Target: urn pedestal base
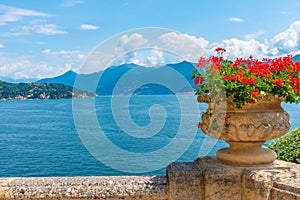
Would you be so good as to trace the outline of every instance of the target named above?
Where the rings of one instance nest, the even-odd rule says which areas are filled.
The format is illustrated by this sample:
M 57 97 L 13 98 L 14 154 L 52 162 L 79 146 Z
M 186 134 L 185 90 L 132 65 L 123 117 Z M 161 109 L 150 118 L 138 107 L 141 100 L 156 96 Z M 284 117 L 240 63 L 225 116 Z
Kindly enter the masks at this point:
M 217 158 L 222 162 L 226 164 L 240 166 L 258 165 L 269 164 L 273 162 L 276 158 L 277 156 L 275 152 L 267 148 L 263 148 L 262 145 L 265 142 L 228 142 L 230 146 L 229 148 L 224 148 L 217 151 Z

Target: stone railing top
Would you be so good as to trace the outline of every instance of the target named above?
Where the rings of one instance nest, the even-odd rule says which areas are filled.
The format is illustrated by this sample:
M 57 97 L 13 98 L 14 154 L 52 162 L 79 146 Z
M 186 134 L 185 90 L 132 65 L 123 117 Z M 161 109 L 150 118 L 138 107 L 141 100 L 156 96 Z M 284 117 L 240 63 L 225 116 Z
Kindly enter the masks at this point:
M 173 163 L 169 165 L 167 169 L 168 183 L 168 191 L 170 199 L 209 200 L 215 200 L 219 199 L 226 200 L 238 199 L 249 200 L 292 200 L 290 199 L 300 200 L 300 165 L 288 162 L 276 160 L 273 164 L 265 165 L 258 165 L 249 167 L 241 166 L 235 166 L 227 165 L 222 163 L 214 157 L 202 157 L 204 158 L 199 158 L 192 163 Z
M 214 200 L 218 199 L 225 200 L 239 199 L 248 200 L 300 200 L 300 165 L 292 163 L 276 160 L 273 164 L 247 167 L 230 166 L 222 163 L 214 157 L 202 157 L 193 162 L 177 162 L 170 164 L 167 168 L 167 177 L 163 176 L 115 176 L 97 177 L 93 176 L 89 177 L 48 177 L 26 178 L 0 178 L 0 200 L 13 199 L 31 200 L 40 199 L 58 199 L 62 200 L 71 199 L 132 199 L 155 200 Z
M 90 176 L 92 177 L 46 177 L 24 178 L 0 178 L 0 199 L 75 199 L 84 199 L 88 198 L 93 199 L 148 199 L 156 199 L 160 200 L 167 199 L 166 177 L 162 176 L 116 176 L 96 177 Z

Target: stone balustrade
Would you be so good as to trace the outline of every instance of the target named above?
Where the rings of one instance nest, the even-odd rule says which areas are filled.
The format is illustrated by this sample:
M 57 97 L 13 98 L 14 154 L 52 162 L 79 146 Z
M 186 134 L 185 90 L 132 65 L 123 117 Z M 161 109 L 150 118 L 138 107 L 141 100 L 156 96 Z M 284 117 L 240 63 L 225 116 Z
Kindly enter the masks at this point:
M 131 199 L 162 200 L 167 199 L 167 185 L 165 176 L 103 176 L 101 177 L 58 177 L 24 178 L 4 178 L 0 179 L 0 199 L 25 199 L 23 200 L 32 199 L 62 199 L 60 200 L 69 199 Z
M 244 167 L 231 166 L 220 163 L 215 157 L 204 157 L 198 159 L 193 162 L 179 162 L 171 163 L 167 168 L 167 172 L 166 176 L 129 176 L 83 177 L 51 177 L 29 178 L 0 178 L 0 199 L 62 199 L 117 199 L 174 200 L 218 200 L 222 199 L 227 200 L 287 200 L 300 200 L 300 165 L 277 160 L 273 164 L 260 166 Z

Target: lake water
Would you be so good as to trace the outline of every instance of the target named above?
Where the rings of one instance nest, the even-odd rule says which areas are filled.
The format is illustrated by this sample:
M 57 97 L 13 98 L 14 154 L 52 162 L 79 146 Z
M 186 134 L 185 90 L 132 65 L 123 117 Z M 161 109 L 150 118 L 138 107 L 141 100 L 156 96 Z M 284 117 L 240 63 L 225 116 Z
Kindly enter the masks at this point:
M 70 99 L 54 100 L 12 101 L 0 101 L 0 177 L 57 176 L 80 176 L 103 175 L 165 175 L 165 166 L 169 163 L 175 161 L 194 161 L 198 156 L 213 155 L 220 148 L 227 146 L 225 142 L 207 137 L 201 131 L 197 130 L 195 118 L 186 110 L 180 107 L 180 101 L 186 101 L 185 98 L 196 100 L 194 96 L 186 95 L 179 100 L 173 96 L 133 96 L 128 102 L 128 107 L 122 103 L 112 103 L 112 97 L 97 97 L 94 103 L 93 99 L 78 99 L 76 104 Z M 283 104 L 284 109 L 291 115 L 292 129 L 300 126 L 300 105 L 288 104 Z M 206 111 L 206 104 L 195 104 L 191 108 L 196 105 L 198 109 L 196 113 L 200 113 Z M 98 123 L 96 128 L 88 117 L 94 113 Z M 90 110 L 89 105 L 93 105 L 95 110 Z M 91 138 L 88 144 L 84 137 Z M 74 104 L 77 108 L 74 118 Z M 97 137 L 96 132 L 104 134 Z M 117 108 L 113 111 L 112 107 Z

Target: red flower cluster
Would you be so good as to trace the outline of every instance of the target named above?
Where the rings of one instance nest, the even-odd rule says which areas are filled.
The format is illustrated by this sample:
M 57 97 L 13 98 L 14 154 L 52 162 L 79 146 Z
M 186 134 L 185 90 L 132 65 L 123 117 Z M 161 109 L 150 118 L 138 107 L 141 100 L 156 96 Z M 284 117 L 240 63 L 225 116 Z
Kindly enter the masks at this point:
M 235 74 L 230 76 L 228 75 L 223 75 L 223 79 L 226 81 L 237 81 L 242 83 L 243 85 L 254 84 L 256 83 L 256 78 L 254 76 L 248 77 L 244 77 L 244 73 L 245 72 L 241 71 Z
M 256 99 L 259 97 L 259 90 L 257 89 L 253 89 L 250 93 L 251 96 Z
M 207 64 L 209 64 L 208 60 L 206 58 L 202 57 L 200 57 L 197 64 L 195 65 L 198 67 L 204 68 Z
M 293 78 L 291 84 L 291 85 L 295 91 L 299 92 L 300 94 L 300 78 Z
M 226 49 L 224 48 L 218 47 L 214 50 L 217 52 L 226 52 Z
M 260 98 L 262 94 L 270 94 L 277 95 L 281 97 L 286 97 L 287 102 L 294 103 L 300 102 L 300 61 L 294 63 L 292 60 L 292 55 L 275 58 L 265 58 L 261 60 L 255 59 L 251 56 L 247 59 L 237 58 L 233 61 L 227 59 L 223 59 L 222 54 L 227 50 L 219 47 L 214 50 L 218 53 L 218 56 L 212 56 L 208 58 L 201 57 L 197 64 L 197 69 L 193 71 L 194 84 L 198 86 L 196 94 L 209 93 L 218 97 L 218 92 L 220 92 L 220 88 L 208 87 L 207 84 L 213 85 L 224 84 L 224 88 L 226 91 L 226 96 L 234 96 L 234 101 L 239 103 L 243 106 L 245 102 L 254 103 Z M 210 78 L 206 81 L 204 77 Z M 220 81 L 218 77 L 221 77 L 222 80 Z M 219 76 L 214 76 L 215 73 Z
M 204 81 L 204 77 L 202 76 L 198 76 L 200 77 L 196 77 L 194 80 L 194 84 L 197 85 L 202 84 Z
M 224 120 L 229 120 L 227 119 L 231 118 L 231 115 L 228 114 L 224 116 Z
M 197 122 L 197 124 L 196 124 L 198 128 L 201 128 L 201 124 L 202 126 L 201 122 Z
M 275 58 L 273 59 L 265 59 L 267 58 L 263 59 L 267 62 L 270 62 L 270 68 L 273 70 L 278 71 L 282 70 L 286 70 L 286 66 L 293 66 L 294 64 L 292 60 L 292 55 L 288 55 L 284 57 Z
M 254 77 L 242 77 L 241 80 L 240 80 L 243 85 L 254 84 L 256 83 L 256 78 Z
M 222 61 L 222 57 L 216 57 L 212 56 L 210 60 L 211 62 L 210 71 L 211 73 L 215 73 L 219 72 L 222 68 L 221 61 Z
M 293 65 L 293 69 L 292 70 L 299 73 L 300 71 L 300 62 L 299 61 L 297 62 Z
M 225 51 L 226 53 L 226 49 L 219 47 L 214 50 L 217 52 L 217 53 L 220 58 Z
M 270 66 L 266 63 L 255 63 L 258 65 L 252 65 L 248 66 L 251 73 L 259 75 L 261 77 L 272 78 L 273 76 L 271 71 L 270 70 Z
M 283 80 L 280 78 L 277 79 L 272 82 L 272 83 L 281 87 L 283 86 Z

